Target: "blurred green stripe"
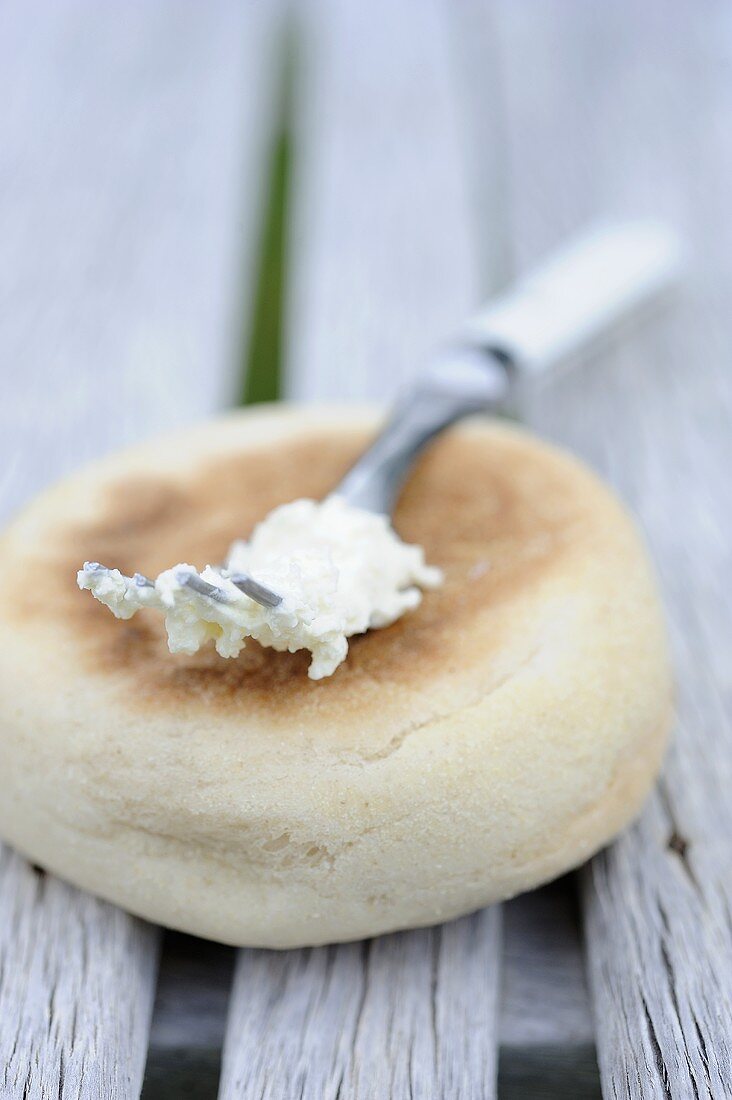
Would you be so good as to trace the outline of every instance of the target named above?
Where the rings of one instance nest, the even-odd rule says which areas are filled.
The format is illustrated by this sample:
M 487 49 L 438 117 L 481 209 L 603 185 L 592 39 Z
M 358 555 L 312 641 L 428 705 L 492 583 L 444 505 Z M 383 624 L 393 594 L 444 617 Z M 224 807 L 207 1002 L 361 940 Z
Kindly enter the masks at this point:
M 284 30 L 281 57 L 280 93 L 277 120 L 270 152 L 270 161 L 265 190 L 265 204 L 259 253 L 254 285 L 254 297 L 250 332 L 242 363 L 243 382 L 238 403 L 247 404 L 278 400 L 282 395 L 284 371 L 288 241 L 293 159 L 293 90 L 295 75 L 295 49 L 292 27 Z

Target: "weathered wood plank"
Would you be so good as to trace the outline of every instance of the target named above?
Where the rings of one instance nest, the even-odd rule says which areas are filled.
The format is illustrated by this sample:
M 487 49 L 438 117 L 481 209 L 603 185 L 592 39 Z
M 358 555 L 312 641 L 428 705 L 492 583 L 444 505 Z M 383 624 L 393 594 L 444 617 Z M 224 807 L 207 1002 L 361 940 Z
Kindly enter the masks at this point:
M 279 954 L 241 951 L 233 990 L 221 1090 L 223 1096 L 275 1098 L 297 1095 L 306 1100 L 410 1096 L 489 1097 L 494 1093 L 496 1068 L 495 1017 L 500 933 L 496 910 L 486 910 L 471 917 L 435 928 L 383 937 L 361 943 Z
M 441 0 L 380 1 L 367 6 L 319 0 L 307 6 L 302 63 L 309 73 L 306 94 L 301 95 L 294 231 L 295 252 L 290 305 L 288 373 L 290 395 L 299 399 L 388 400 L 400 383 L 420 369 L 437 342 L 451 332 L 477 298 L 480 260 L 472 235 L 472 179 L 465 150 L 464 88 L 452 49 L 454 28 L 449 4 Z
M 436 341 L 458 323 L 477 296 L 479 254 L 472 244 L 469 175 L 461 146 L 462 94 L 451 54 L 450 6 L 443 0 L 365 6 L 318 0 L 301 8 L 303 32 L 295 189 L 294 241 L 288 363 L 289 394 L 304 400 L 336 398 L 389 399 L 400 382 L 418 370 Z M 221 1090 L 222 1099 L 292 1095 L 314 1098 L 438 1096 L 489 1098 L 495 1094 L 498 974 L 500 957 L 499 909 L 438 929 L 391 936 L 368 943 L 278 955 L 244 952 L 239 957 L 224 1051 Z
M 277 1 L 244 4 L 222 0 L 206 6 L 169 1 L 108 7 L 89 0 L 35 1 L 0 6 L 0 90 L 5 107 L 0 122 L 0 297 L 3 302 L 0 369 L 14 396 L 0 407 L 4 477 L 0 488 L 3 513 L 56 476 L 99 453 L 202 416 L 229 401 L 239 388 L 234 374 L 248 294 L 249 246 L 257 244 L 264 152 L 268 138 L 272 34 Z
M 502 1100 L 533 1098 L 558 1100 L 572 1094 L 587 1100 L 599 1096 L 599 1078 L 594 1050 L 594 1038 L 579 947 L 577 902 L 574 877 L 567 877 L 543 889 L 514 899 L 502 908 L 504 933 L 499 1029 L 500 1043 L 498 1090 Z M 169 934 L 164 941 L 151 1033 L 143 1097 L 147 1100 L 177 1100 L 184 1088 L 206 1095 L 215 1090 L 233 971 L 235 951 L 191 937 Z M 253 980 L 250 959 L 245 981 Z
M 110 6 L 75 0 L 60 5 L 35 1 L 31 5 L 12 2 L 0 7 L 0 299 L 0 361 L 5 399 L 0 404 L 0 513 L 3 517 L 43 484 L 102 451 L 203 414 L 219 405 L 235 386 L 232 372 L 244 293 L 242 265 L 255 238 L 267 98 L 271 6 L 220 0 L 207 7 L 169 2 Z M 134 1098 L 141 1088 L 155 978 L 159 931 L 34 870 L 4 848 L 0 852 L 0 1060 L 3 1098 Z
M 662 574 L 678 676 L 678 725 L 661 783 L 640 822 L 591 865 L 583 881 L 587 947 L 604 1096 L 641 1099 L 732 1096 L 732 828 L 732 730 L 729 689 L 730 615 L 729 573 L 732 457 L 729 311 L 732 300 L 728 198 L 732 176 L 732 147 L 725 122 L 732 108 L 732 92 L 727 75 L 732 57 L 730 10 L 720 2 L 601 6 L 544 2 L 530 6 L 501 4 L 501 19 L 513 140 L 514 219 L 521 262 L 530 261 L 566 231 L 597 213 L 664 213 L 686 233 L 689 249 L 689 286 L 671 317 L 596 361 L 584 374 L 561 381 L 530 413 L 533 424 L 582 453 L 613 480 L 639 516 Z
M 0 850 L 0 1006 L 1 1093 L 5 1098 L 65 1098 L 134 1097 L 139 1095 L 144 1067 L 157 957 L 157 930 L 33 868 L 4 846 Z

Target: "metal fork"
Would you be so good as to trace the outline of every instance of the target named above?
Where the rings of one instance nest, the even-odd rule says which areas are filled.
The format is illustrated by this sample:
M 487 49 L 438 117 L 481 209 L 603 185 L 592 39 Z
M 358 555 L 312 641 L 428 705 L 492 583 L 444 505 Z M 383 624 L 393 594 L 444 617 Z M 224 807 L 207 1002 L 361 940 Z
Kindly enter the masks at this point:
M 499 407 L 509 391 L 509 373 L 495 357 L 470 348 L 457 348 L 445 353 L 403 396 L 383 430 L 332 492 L 353 505 L 373 512 L 390 514 L 399 489 L 416 457 L 430 441 L 446 427 L 465 416 L 485 409 Z M 247 574 L 230 572 L 223 568 L 218 571 L 243 593 L 265 607 L 276 608 L 283 598 Z M 231 603 L 231 594 L 206 580 L 192 569 L 180 569 L 176 575 L 178 583 L 201 595 L 221 603 Z M 125 579 L 139 587 L 154 587 L 154 581 L 136 572 L 133 577 Z M 96 562 L 85 562 L 84 571 L 99 575 L 110 570 Z
M 504 410 L 525 379 L 531 384 L 655 298 L 675 283 L 679 269 L 679 248 L 674 234 L 661 224 L 642 222 L 597 229 L 579 239 L 502 297 L 495 299 L 467 325 L 462 338 L 446 348 L 402 396 L 383 430 L 332 492 L 352 505 L 378 513 L 391 514 L 398 493 L 416 457 L 444 428 L 473 413 Z M 247 574 L 221 570 L 221 574 L 244 594 L 265 607 L 276 608 L 283 598 Z M 200 595 L 225 604 L 233 601 L 229 592 L 209 582 L 193 570 L 180 570 L 176 580 Z M 128 581 L 142 587 L 154 587 L 154 582 L 138 573 Z M 96 573 L 110 571 L 98 563 L 85 563 L 84 569 Z

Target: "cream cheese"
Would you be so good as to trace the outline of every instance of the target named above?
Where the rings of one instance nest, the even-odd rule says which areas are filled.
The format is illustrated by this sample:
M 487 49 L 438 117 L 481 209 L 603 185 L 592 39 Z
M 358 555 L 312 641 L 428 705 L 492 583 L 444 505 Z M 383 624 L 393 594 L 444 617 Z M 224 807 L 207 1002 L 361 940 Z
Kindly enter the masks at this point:
M 78 587 L 89 590 L 119 618 L 128 619 L 144 606 L 164 612 L 170 652 L 194 653 L 205 643 L 212 640 L 221 657 L 236 657 L 250 636 L 261 644 L 282 651 L 310 650 L 312 657 L 308 675 L 315 680 L 330 676 L 347 656 L 349 636 L 389 625 L 420 603 L 423 589 L 435 588 L 443 579 L 439 569 L 426 565 L 423 548 L 402 542 L 386 517 L 353 506 L 335 495 L 321 502 L 303 499 L 276 508 L 255 528 L 249 541 L 234 542 L 223 567 L 207 566 L 200 576 L 226 593 L 226 603 L 203 596 L 180 583 L 179 574 L 194 567 L 182 563 L 161 573 L 150 587 L 113 570 L 101 572 L 88 567 L 78 572 Z M 244 594 L 227 577 L 226 573 L 247 573 L 283 598 L 277 608 L 264 607 Z

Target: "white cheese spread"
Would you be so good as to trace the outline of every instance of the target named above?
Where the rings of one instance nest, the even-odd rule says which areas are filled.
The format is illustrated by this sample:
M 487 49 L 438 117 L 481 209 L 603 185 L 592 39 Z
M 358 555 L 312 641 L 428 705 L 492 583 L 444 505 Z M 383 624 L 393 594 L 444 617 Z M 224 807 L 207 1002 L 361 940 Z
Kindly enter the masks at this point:
M 128 619 L 143 607 L 157 608 L 164 613 L 170 651 L 193 654 L 205 643 L 212 640 L 221 657 L 237 657 L 249 636 L 265 646 L 284 651 L 311 650 L 309 677 L 316 680 L 331 675 L 347 655 L 349 636 L 389 625 L 421 602 L 421 590 L 436 587 L 443 581 L 440 570 L 425 564 L 423 548 L 401 542 L 386 516 L 367 512 L 333 495 L 322 502 L 301 499 L 274 509 L 255 529 L 250 540 L 233 543 L 224 567 L 208 566 L 199 575 L 225 593 L 225 602 L 197 593 L 180 582 L 181 574 L 194 568 L 183 563 L 161 573 L 150 587 L 115 570 L 84 569 L 78 572 L 78 587 L 89 590 L 119 618 Z M 241 592 L 228 578 L 226 573 L 246 573 L 282 597 L 277 607 L 265 607 Z

